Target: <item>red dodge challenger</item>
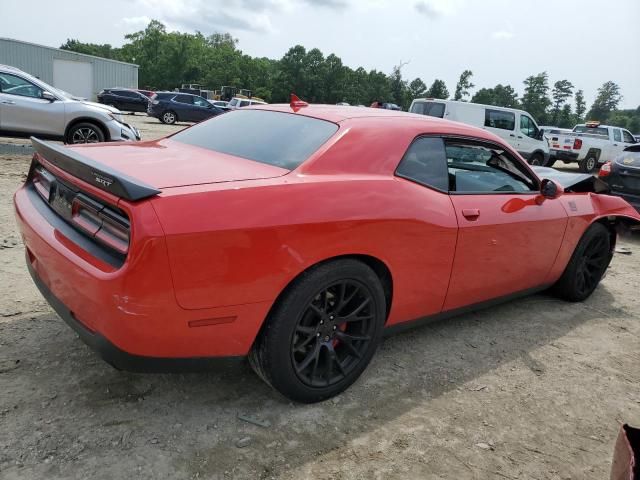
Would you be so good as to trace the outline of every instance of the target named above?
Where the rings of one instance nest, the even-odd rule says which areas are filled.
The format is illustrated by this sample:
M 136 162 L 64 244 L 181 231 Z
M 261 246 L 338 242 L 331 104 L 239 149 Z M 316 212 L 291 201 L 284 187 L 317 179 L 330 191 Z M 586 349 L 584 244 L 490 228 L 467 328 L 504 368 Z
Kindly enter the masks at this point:
M 112 366 L 130 370 L 163 370 L 216 357 L 248 356 L 252 367 L 267 383 L 292 400 L 311 403 L 338 394 L 355 381 L 369 363 L 384 332 L 549 288 L 568 301 L 582 301 L 594 291 L 612 259 L 617 227 L 638 222 L 640 215 L 622 199 L 604 194 L 598 178 L 541 168 L 535 171 L 505 142 L 483 130 L 439 119 L 379 109 L 315 105 L 293 100 L 291 105 L 271 105 L 230 112 L 156 141 L 64 147 L 33 139 L 35 153 L 27 181 L 15 195 L 15 211 L 24 242 L 28 269 L 40 290 L 60 316 Z

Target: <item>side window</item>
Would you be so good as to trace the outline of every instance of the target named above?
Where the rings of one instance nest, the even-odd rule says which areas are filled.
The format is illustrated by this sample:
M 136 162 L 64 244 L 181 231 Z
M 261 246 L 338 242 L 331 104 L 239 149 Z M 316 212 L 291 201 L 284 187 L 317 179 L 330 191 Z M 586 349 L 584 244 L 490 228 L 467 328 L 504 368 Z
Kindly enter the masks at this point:
M 537 184 L 529 175 L 524 167 L 503 150 L 496 148 L 451 140 L 446 142 L 446 153 L 450 190 L 459 193 L 505 193 L 537 191 Z
M 485 127 L 489 127 L 513 131 L 515 128 L 515 114 L 511 112 L 497 110 L 487 109 L 485 111 Z
M 249 105 L 250 103 L 249 101 L 243 100 L 242 102 L 241 100 L 239 107 L 245 107 Z
M 186 104 L 193 104 L 193 99 L 194 98 L 189 95 L 177 95 L 174 99 L 175 102 Z
M 636 143 L 635 139 L 628 131 L 624 130 L 622 132 L 625 144 L 626 143 Z
M 537 138 L 539 131 L 532 119 L 530 117 L 521 114 L 520 121 L 520 129 L 523 134 L 531 138 Z
M 616 129 L 613 129 L 613 133 L 614 141 L 622 141 L 622 138 L 620 129 Z
M 42 89 L 22 78 L 14 75 L 2 73 L 0 76 L 0 92 L 6 94 L 29 97 L 38 98 L 42 98 Z
M 442 191 L 449 191 L 449 181 L 448 177 L 445 153 L 444 142 L 441 138 L 435 137 L 422 137 L 413 142 L 402 159 L 396 171 L 396 175 Z
M 203 107 L 207 107 L 211 105 L 208 101 L 201 97 L 193 97 L 193 103 L 198 106 Z

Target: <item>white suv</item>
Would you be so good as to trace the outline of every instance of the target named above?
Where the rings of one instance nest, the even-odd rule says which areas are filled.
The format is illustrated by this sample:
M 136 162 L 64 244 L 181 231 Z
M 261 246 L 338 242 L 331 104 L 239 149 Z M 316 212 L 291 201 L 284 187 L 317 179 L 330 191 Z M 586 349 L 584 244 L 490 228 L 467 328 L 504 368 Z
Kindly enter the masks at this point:
M 32 136 L 63 141 L 67 143 L 91 143 L 107 141 L 136 141 L 140 139 L 140 135 L 136 128 L 125 123 L 119 110 L 115 108 L 77 98 L 68 93 L 55 88 L 28 74 L 14 67 L 0 65 L 0 136 L 27 137 Z

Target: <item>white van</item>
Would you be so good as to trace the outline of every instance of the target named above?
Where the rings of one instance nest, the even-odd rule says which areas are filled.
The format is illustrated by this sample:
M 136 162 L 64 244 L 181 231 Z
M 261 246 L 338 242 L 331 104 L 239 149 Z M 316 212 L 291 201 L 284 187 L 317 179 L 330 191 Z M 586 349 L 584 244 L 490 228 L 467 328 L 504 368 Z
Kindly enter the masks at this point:
M 409 112 L 442 118 L 463 123 L 482 128 L 496 134 L 507 142 L 533 165 L 539 165 L 546 166 L 549 160 L 549 146 L 540 129 L 530 114 L 522 110 L 450 100 L 443 100 L 424 98 L 413 100 Z

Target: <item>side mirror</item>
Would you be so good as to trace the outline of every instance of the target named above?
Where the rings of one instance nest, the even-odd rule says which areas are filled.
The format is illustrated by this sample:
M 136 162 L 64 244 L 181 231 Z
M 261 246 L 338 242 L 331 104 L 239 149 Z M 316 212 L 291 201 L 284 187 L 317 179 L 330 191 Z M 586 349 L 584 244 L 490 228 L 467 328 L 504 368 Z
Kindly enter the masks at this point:
M 559 184 L 553 180 L 549 179 L 543 179 L 541 183 L 540 193 L 543 198 L 550 199 L 554 199 L 559 197 L 564 191 L 563 187 Z
M 51 93 L 47 91 L 43 91 L 40 98 L 48 100 L 50 102 L 54 102 L 56 99 L 56 97 Z

